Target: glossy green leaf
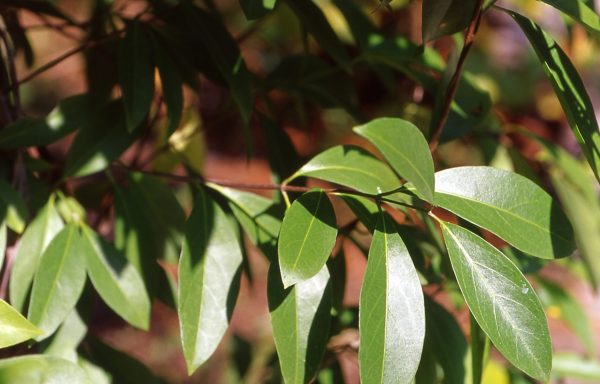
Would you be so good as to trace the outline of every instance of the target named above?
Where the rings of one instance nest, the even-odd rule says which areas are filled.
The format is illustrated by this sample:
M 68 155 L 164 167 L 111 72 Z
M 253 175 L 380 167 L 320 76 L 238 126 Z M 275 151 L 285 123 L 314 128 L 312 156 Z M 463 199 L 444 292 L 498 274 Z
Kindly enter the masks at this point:
M 136 132 L 127 132 L 124 110 L 119 99 L 111 102 L 102 109 L 80 129 L 68 152 L 63 175 L 72 177 L 83 176 L 103 170 L 124 152 L 135 139 Z
M 519 14 L 511 11 L 506 11 L 519 25 L 526 35 L 533 47 L 548 77 L 551 82 L 573 132 L 581 147 L 598 180 L 600 181 L 600 134 L 593 106 L 580 76 L 569 58 L 555 41 L 535 23 Z
M 0 382 L 14 384 L 42 384 L 65 383 L 92 384 L 84 370 L 74 363 L 58 357 L 39 355 L 27 355 L 0 360 Z
M 397 118 L 378 118 L 368 123 L 354 128 L 355 132 L 373 143 L 396 172 L 405 179 L 413 184 L 418 194 L 429 202 L 433 202 L 434 186 L 434 167 L 428 144 L 421 131 L 411 123 L 405 120 Z
M 369 251 L 368 262 L 360 295 L 359 319 L 360 341 L 359 355 L 360 377 L 364 384 L 396 382 L 407 383 L 412 381 L 419 365 L 425 334 L 425 316 L 423 295 L 418 275 L 405 245 L 397 231 L 395 222 L 385 213 L 381 213 Z
M 55 235 L 60 232 L 64 225 L 54 206 L 54 198 L 51 198 L 41 210 L 32 222 L 28 226 L 19 242 L 13 263 L 9 285 L 9 296 L 11 304 L 18 310 L 24 310 L 26 301 L 35 274 L 38 268 L 42 254 Z
M 329 271 L 325 265 L 315 276 L 298 283 L 288 289 L 284 288 L 276 261 L 270 266 L 267 290 L 273 335 L 278 355 L 283 378 L 286 383 L 309 383 L 316 373 L 324 353 L 329 336 L 330 313 L 332 302 Z
M 35 337 L 41 334 L 43 332 L 22 316 L 18 311 L 3 300 L 0 299 L 0 348 L 8 347 L 17 344 Z
M 277 259 L 277 242 L 280 230 L 283 213 L 273 201 L 259 195 L 251 193 L 212 184 L 207 184 L 212 188 L 219 192 L 228 200 L 230 208 L 252 243 L 260 249 L 271 261 Z
M 186 225 L 185 236 L 179 267 L 178 311 L 180 322 L 183 350 L 189 374 L 193 372 L 213 354 L 225 333 L 237 298 L 242 260 L 242 255 L 234 227 L 217 203 L 211 199 L 207 192 L 202 189 L 198 191 L 193 210 Z
M 57 331 L 48 345 L 43 351 L 44 355 L 59 357 L 74 362 L 78 362 L 79 359 L 77 349 L 87 333 L 88 328 L 75 309 L 73 310 L 64 321 L 60 328 Z
M 501 252 L 478 236 L 459 226 L 449 223 L 441 223 L 444 239 L 455 275 L 460 288 L 472 314 L 498 350 L 514 365 L 529 375 L 539 380 L 548 381 L 552 362 L 552 350 L 547 321 L 541 304 L 533 288 L 515 265 Z
M 312 177 L 349 187 L 361 192 L 375 195 L 392 191 L 400 188 L 401 184 L 394 172 L 385 164 L 380 161 L 367 151 L 359 147 L 344 145 L 333 147 L 317 155 L 297 171 L 289 180 L 303 176 Z
M 285 288 L 310 278 L 319 272 L 326 263 L 336 242 L 337 230 L 335 213 L 326 193 L 320 190 L 313 190 L 304 194 L 294 201 L 291 207 L 287 210 L 281 226 L 278 245 L 279 262 L 283 284 Z
M 27 207 L 23 198 L 8 182 L 3 179 L 0 179 L 0 201 L 3 202 L 6 208 L 6 215 L 5 217 L 6 225 L 14 231 L 21 234 L 25 228 L 28 215 L 27 211 Z
M 543 190 L 533 182 L 515 173 L 489 167 L 457 167 L 436 173 L 436 185 L 435 204 L 469 221 L 490 231 L 522 251 L 541 258 L 550 259 L 571 255 L 575 247 L 571 225 L 557 203 Z
M 424 43 L 442 36 L 449 35 L 459 32 L 467 27 L 474 13 L 477 2 L 473 0 L 424 0 L 422 7 L 422 34 Z
M 152 51 L 152 42 L 146 32 L 138 21 L 134 21 L 127 25 L 126 33 L 120 43 L 119 52 L 119 80 L 123 96 L 123 101 L 125 109 L 127 131 L 132 132 L 145 120 L 150 108 L 154 95 L 154 67 Z
M 319 7 L 311 0 L 284 0 L 285 4 L 292 10 L 305 30 L 312 35 L 324 51 L 326 52 L 343 67 L 346 67 L 351 63 L 344 46 L 337 36 L 334 30 Z
M 176 65 L 171 58 L 166 48 L 162 46 L 158 38 L 152 39 L 154 57 L 160 78 L 161 82 L 163 98 L 167 108 L 168 116 L 168 124 L 167 131 L 169 137 L 179 126 L 181 119 L 184 102 L 183 97 L 183 81 Z
M 83 255 L 90 280 L 98 293 L 105 303 L 127 322 L 136 327 L 147 330 L 149 326 L 150 308 L 150 301 L 141 277 L 133 265 L 126 260 L 112 245 L 104 240 L 89 227 L 83 227 L 81 243 L 79 251 Z
M 50 112 L 46 118 L 37 118 L 25 117 L 20 119 L 4 128 L 0 133 L 0 148 L 4 149 L 47 145 L 56 141 L 72 132 L 82 125 L 89 117 L 92 110 L 91 105 L 91 98 L 89 94 L 82 94 L 64 99 Z
M 44 332 L 37 339 L 38 341 L 47 337 L 54 332 L 74 308 L 83 290 L 86 278 L 85 264 L 80 251 L 81 236 L 75 224 L 69 224 L 54 237 L 42 255 L 39 264 L 38 270 L 34 278 L 28 314 L 28 319 Z
M 240 4 L 243 11 L 247 19 L 250 20 L 261 18 L 274 9 L 276 4 L 276 0 L 240 0 Z
M 559 10 L 584 26 L 594 33 L 600 32 L 600 16 L 583 1 L 579 0 L 541 0 L 545 3 L 550 5 Z

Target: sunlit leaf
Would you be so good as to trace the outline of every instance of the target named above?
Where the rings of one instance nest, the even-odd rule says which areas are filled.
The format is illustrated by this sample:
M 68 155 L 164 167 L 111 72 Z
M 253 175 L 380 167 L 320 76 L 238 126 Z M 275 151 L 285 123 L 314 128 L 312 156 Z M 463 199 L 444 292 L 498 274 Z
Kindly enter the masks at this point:
M 577 0 L 541 0 L 544 2 L 554 7 L 581 24 L 596 34 L 600 32 L 600 16 L 591 8 L 587 5 L 585 1 Z
M 3 202 L 6 209 L 5 221 L 7 226 L 14 231 L 21 234 L 25 228 L 25 224 L 28 217 L 27 207 L 23 198 L 20 193 L 15 190 L 6 180 L 0 178 L 0 202 Z
M 92 384 L 84 370 L 74 363 L 64 359 L 52 356 L 36 355 L 27 355 L 0 360 L 0 382 L 15 384 L 39 384 L 62 383 L 69 383 Z
M 78 362 L 79 358 L 78 357 L 77 349 L 87 333 L 88 328 L 84 321 L 79 315 L 76 310 L 73 310 L 64 321 L 53 337 L 48 345 L 44 350 L 44 355 L 55 356 L 74 362 Z
M 3 348 L 17 344 L 40 335 L 42 331 L 36 327 L 21 315 L 18 311 L 3 300 L 0 299 L 0 348 Z

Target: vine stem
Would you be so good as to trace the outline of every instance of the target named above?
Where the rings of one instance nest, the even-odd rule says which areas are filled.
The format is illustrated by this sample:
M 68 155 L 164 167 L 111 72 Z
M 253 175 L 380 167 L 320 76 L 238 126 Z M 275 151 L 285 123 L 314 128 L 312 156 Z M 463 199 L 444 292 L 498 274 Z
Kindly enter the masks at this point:
M 432 132 L 429 145 L 430 151 L 434 152 L 437 148 L 443 128 L 448 118 L 450 110 L 458 85 L 466 59 L 474 41 L 482 15 L 483 0 L 477 0 L 474 14 L 466 30 L 464 44 L 459 57 L 455 71 L 447 87 L 439 119 Z

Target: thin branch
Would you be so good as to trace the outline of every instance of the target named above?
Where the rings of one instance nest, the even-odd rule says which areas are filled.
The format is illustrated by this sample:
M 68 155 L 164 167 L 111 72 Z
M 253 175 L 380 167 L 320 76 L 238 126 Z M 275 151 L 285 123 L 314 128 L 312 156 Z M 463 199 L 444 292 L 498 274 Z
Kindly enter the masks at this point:
M 464 45 L 460 54 L 456 69 L 447 88 L 440 116 L 434 130 L 433 128 L 429 146 L 431 152 L 434 152 L 437 148 L 443 128 L 448 118 L 452 102 L 454 98 L 466 59 L 474 41 L 481 18 L 482 12 L 483 0 L 477 0 L 474 14 L 466 31 Z
M 18 80 L 17 79 L 15 63 L 15 58 L 13 46 L 7 31 L 0 27 L 0 36 L 6 49 L 7 59 L 10 77 L 10 82 L 13 83 Z M 13 105 L 15 116 L 12 118 L 17 118 L 21 113 L 21 109 L 20 92 L 19 87 L 12 88 L 13 100 Z

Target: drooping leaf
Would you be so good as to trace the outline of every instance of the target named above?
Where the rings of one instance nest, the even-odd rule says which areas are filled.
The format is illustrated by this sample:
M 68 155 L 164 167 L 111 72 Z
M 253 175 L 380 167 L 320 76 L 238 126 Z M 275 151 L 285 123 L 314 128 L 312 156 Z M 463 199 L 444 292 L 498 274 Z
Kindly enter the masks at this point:
M 132 132 L 145 120 L 150 108 L 154 95 L 154 67 L 152 47 L 152 42 L 141 24 L 137 21 L 133 21 L 127 25 L 125 36 L 121 39 L 119 51 L 119 80 L 123 96 L 122 100 L 125 109 L 127 131 Z
M 74 308 L 83 290 L 86 278 L 85 265 L 82 261 L 82 256 L 79 251 L 80 243 L 80 235 L 75 224 L 69 224 L 54 237 L 47 247 L 41 257 L 38 269 L 34 279 L 28 314 L 28 319 L 44 332 L 37 340 L 44 339 L 54 332 Z
M 233 227 L 223 211 L 204 190 L 199 190 L 194 204 L 194 208 L 186 224 L 185 235 L 179 266 L 178 308 L 184 356 L 190 374 L 210 357 L 217 347 L 227 329 L 238 292 L 242 260 L 242 256 L 239 243 Z
M 25 318 L 14 308 L 4 301 L 0 299 L 0 348 L 3 348 L 17 344 L 40 335 L 43 332 Z
M 527 280 L 513 263 L 501 252 L 475 234 L 457 225 L 449 223 L 442 223 L 443 235 L 454 272 L 460 288 L 472 314 L 495 346 L 512 364 L 534 378 L 545 381 L 549 378 L 552 360 L 552 352 L 548 326 L 542 306 L 535 292 Z
M 77 348 L 86 335 L 88 328 L 75 309 L 73 310 L 64 321 L 53 337 L 48 345 L 43 351 L 44 355 L 59 357 L 76 363 L 78 360 Z
M 515 173 L 489 167 L 457 167 L 436 173 L 436 184 L 435 204 L 442 207 L 471 222 L 488 230 L 524 252 L 542 258 L 549 259 L 567 256 L 575 249 L 571 225 L 558 205 L 548 194 L 533 182 Z
M 15 384 L 38 384 L 61 383 L 69 383 L 92 384 L 84 370 L 76 364 L 67 360 L 53 356 L 37 355 L 27 355 L 0 360 L 0 382 Z
M 332 302 L 328 271 L 325 265 L 315 276 L 300 282 L 285 290 L 276 261 L 270 266 L 267 292 L 274 338 L 284 381 L 288 383 L 305 383 L 310 381 L 316 373 L 325 349 L 329 335 L 330 313 Z
M 354 128 L 355 132 L 364 137 L 376 146 L 396 172 L 405 179 L 413 184 L 419 194 L 429 202 L 433 202 L 434 186 L 434 169 L 433 162 L 427 142 L 421 131 L 411 123 L 405 120 L 397 118 L 379 118 L 368 123 Z
M 327 261 L 335 244 L 337 233 L 335 213 L 327 195 L 321 190 L 313 190 L 304 194 L 294 201 L 286 213 L 281 226 L 278 245 L 279 264 L 283 283 L 285 288 L 311 278 L 321 270 Z
M 385 213 L 381 212 L 369 251 L 368 262 L 360 296 L 359 319 L 360 343 L 359 356 L 360 376 L 363 383 L 411 382 L 417 371 L 422 351 L 425 334 L 425 316 L 423 296 L 419 279 L 406 246 L 396 231 L 396 223 Z
M 147 330 L 149 325 L 150 309 L 150 301 L 141 277 L 133 265 L 110 244 L 104 240 L 89 227 L 85 226 L 82 229 L 82 237 L 79 251 L 84 257 L 88 275 L 94 287 L 105 303 L 127 322 L 136 327 Z
M 75 177 L 82 176 L 103 170 L 115 159 L 119 157 L 129 146 L 135 138 L 137 132 L 128 132 L 123 108 L 119 99 L 111 102 L 103 108 L 80 129 L 68 152 L 64 170 L 64 176 Z
M 580 76 L 569 58 L 555 41 L 535 23 L 521 15 L 511 11 L 506 11 L 518 24 L 524 32 L 532 45 L 554 89 L 573 132 L 594 172 L 596 178 L 600 181 L 600 133 L 593 106 Z
M 466 28 L 473 16 L 477 2 L 473 0 L 424 0 L 422 8 L 422 36 L 424 42 L 435 39 L 439 37 L 456 33 Z
M 343 45 L 321 10 L 312 0 L 284 0 L 285 3 L 294 13 L 305 30 L 312 35 L 319 44 L 323 50 L 327 52 L 331 57 L 343 67 L 347 67 L 350 62 L 348 55 Z
M 171 58 L 168 51 L 162 45 L 161 41 L 156 38 L 152 38 L 154 58 L 160 78 L 163 96 L 168 112 L 168 126 L 167 131 L 169 137 L 178 128 L 181 118 L 183 107 L 183 89 L 182 91 L 183 82 L 176 65 Z
M 6 209 L 6 215 L 5 217 L 6 225 L 14 231 L 21 234 L 25 228 L 25 224 L 28 216 L 27 207 L 23 198 L 6 180 L 0 178 L 0 202 L 3 202 Z
M 293 175 L 288 180 L 303 176 L 312 177 L 349 187 L 361 192 L 375 195 L 395 190 L 400 188 L 400 182 L 395 174 L 388 166 L 377 159 L 367 151 L 359 147 L 345 145 L 333 147 L 317 155 L 302 167 Z
M 91 98 L 89 94 L 81 94 L 64 99 L 50 112 L 46 118 L 37 118 L 25 117 L 4 128 L 0 133 L 0 148 L 4 149 L 35 146 L 41 146 L 50 144 L 67 135 L 77 129 L 88 119 L 91 112 Z
M 577 0 L 541 0 L 559 10 L 581 24 L 592 32 L 596 34 L 600 32 L 600 16 L 591 8 L 587 5 L 585 1 Z
M 276 4 L 276 0 L 240 0 L 240 4 L 243 11 L 247 19 L 250 20 L 258 19 L 264 16 L 268 13 L 273 10 Z
M 54 237 L 63 227 L 63 223 L 54 206 L 54 198 L 51 198 L 41 210 L 36 217 L 27 228 L 20 240 L 15 256 L 11 272 L 11 277 L 9 283 L 9 295 L 11 304 L 18 310 L 23 310 L 25 307 L 26 299 L 29 292 L 32 281 L 40 263 L 41 256 L 47 246 Z
M 277 241 L 280 230 L 283 213 L 273 201 L 259 195 L 251 193 L 212 184 L 207 185 L 222 194 L 228 200 L 230 208 L 252 243 L 256 246 L 272 261 L 277 258 Z

